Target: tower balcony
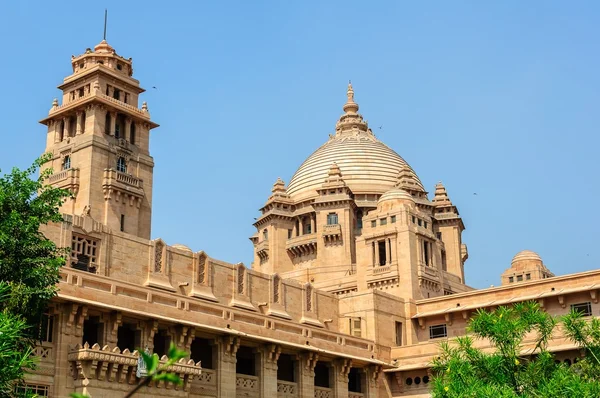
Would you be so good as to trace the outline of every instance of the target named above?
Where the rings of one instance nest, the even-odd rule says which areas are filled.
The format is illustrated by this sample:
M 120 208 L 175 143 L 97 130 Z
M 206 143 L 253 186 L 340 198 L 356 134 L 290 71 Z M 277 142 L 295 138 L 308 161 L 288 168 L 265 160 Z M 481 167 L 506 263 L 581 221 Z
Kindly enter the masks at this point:
M 268 240 L 263 240 L 256 245 L 256 252 L 260 259 L 264 261 L 268 259 L 269 249 Z
M 76 195 L 79 188 L 79 168 L 70 168 L 53 174 L 49 177 L 48 182 L 57 188 L 66 189 Z
M 311 234 L 307 234 L 292 238 L 287 240 L 286 245 L 286 249 L 290 255 L 294 257 L 298 257 L 309 254 L 315 254 L 317 250 L 317 236 L 316 232 Z
M 333 224 L 329 225 L 324 225 L 322 228 L 322 236 L 326 242 L 333 242 L 341 240 L 342 234 L 341 225 L 339 224 Z
M 103 187 L 105 199 L 110 199 L 115 192 L 119 196 L 124 194 L 130 197 L 132 204 L 134 200 L 137 201 L 138 207 L 141 205 L 141 200 L 144 196 L 143 184 L 143 180 L 126 173 L 120 172 L 111 168 L 111 169 L 104 169 Z

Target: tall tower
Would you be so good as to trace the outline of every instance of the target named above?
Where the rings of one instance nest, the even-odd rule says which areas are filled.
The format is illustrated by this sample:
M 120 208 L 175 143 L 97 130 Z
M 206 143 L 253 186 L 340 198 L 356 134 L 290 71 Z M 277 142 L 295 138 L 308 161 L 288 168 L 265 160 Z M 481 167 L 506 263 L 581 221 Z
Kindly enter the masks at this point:
M 112 229 L 149 239 L 151 230 L 152 187 L 154 162 L 149 153 L 149 131 L 159 125 L 152 122 L 145 102 L 138 109 L 138 97 L 144 90 L 133 76 L 132 59 L 119 56 L 104 39 L 93 50 L 88 48 L 83 55 L 72 56 L 71 61 L 73 73 L 65 78 L 59 89 L 63 91 L 62 105 L 55 99 L 47 117 L 39 122 L 48 127 L 46 153 L 52 153 L 52 163 L 46 167 L 53 167 L 54 173 L 49 180 L 52 185 L 68 189 L 73 193 L 73 198 L 67 201 L 61 210 L 66 214 L 88 215 Z

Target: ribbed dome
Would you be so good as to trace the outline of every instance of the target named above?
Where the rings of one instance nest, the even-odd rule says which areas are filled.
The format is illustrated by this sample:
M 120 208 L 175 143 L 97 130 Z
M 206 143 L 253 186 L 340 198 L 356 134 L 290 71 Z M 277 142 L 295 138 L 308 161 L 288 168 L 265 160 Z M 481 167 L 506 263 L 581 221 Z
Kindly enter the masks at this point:
M 380 203 L 391 200 L 408 200 L 414 203 L 414 199 L 409 193 L 402 189 L 391 189 L 385 193 L 379 198 L 378 203 Z
M 535 260 L 541 262 L 542 262 L 542 260 L 540 256 L 536 253 L 532 251 L 528 250 L 523 250 L 515 255 L 512 260 L 511 263 L 512 264 L 519 261 L 526 260 Z
M 424 190 L 423 185 L 408 164 L 394 151 L 376 138 L 358 111 L 358 105 L 354 101 L 354 93 L 351 85 L 348 87 L 348 101 L 344 106 L 345 113 L 337 123 L 335 136 L 331 136 L 329 140 L 306 159 L 293 176 L 286 191 L 295 202 L 317 196 L 316 190 L 321 187 L 328 175 L 329 170 L 333 163 L 337 164 L 341 172 L 341 177 L 354 194 L 368 193 L 373 194 L 383 194 L 396 186 L 401 170 L 408 171 L 419 189 Z

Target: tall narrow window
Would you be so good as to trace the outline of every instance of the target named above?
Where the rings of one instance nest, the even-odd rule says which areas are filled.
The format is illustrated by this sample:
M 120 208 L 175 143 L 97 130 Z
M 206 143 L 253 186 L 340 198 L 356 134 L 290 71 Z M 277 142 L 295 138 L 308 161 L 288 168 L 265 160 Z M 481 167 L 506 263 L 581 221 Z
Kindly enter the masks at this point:
M 123 232 L 124 232 L 125 222 L 125 215 L 123 214 L 121 214 L 120 223 L 120 231 Z
M 127 103 L 128 103 L 128 95 L 129 97 L 128 93 L 124 93 L 124 102 Z
M 362 210 L 358 210 L 357 213 L 357 227 L 358 229 L 362 229 L 363 227 L 363 212 Z
M 331 213 L 327 215 L 327 225 L 334 225 L 338 224 L 338 217 L 337 213 Z
M 107 112 L 105 118 L 105 133 L 109 135 L 111 134 L 111 116 L 109 112 Z
M 445 250 L 442 250 L 441 253 L 442 271 L 447 271 L 447 263 L 446 254 Z
M 86 111 L 82 112 L 81 121 L 81 134 L 83 134 L 85 133 L 86 115 Z
M 120 100 L 120 95 L 121 91 L 119 89 L 115 88 L 113 94 L 113 98 L 119 100 Z
M 378 247 L 379 261 L 379 265 L 382 266 L 386 265 L 386 243 L 384 239 L 383 241 L 381 241 L 377 242 Z
M 288 229 L 288 239 L 291 239 L 293 235 L 293 231 L 292 229 Z
M 59 141 L 63 141 L 64 137 L 64 120 L 61 120 L 58 126 L 59 128 L 58 134 L 59 138 Z
M 134 122 L 131 123 L 130 132 L 130 143 L 135 145 L 136 141 L 136 123 Z
M 390 248 L 389 253 L 389 257 L 388 262 L 391 263 L 392 261 L 392 252 L 391 247 L 392 249 L 391 240 L 392 239 L 388 239 L 388 247 Z
M 67 170 L 71 168 L 71 162 L 70 155 L 68 155 L 64 157 L 62 168 L 63 170 Z
M 68 134 L 70 137 L 74 137 L 76 134 L 76 118 L 74 117 L 70 117 L 68 123 L 69 123 L 68 128 Z
M 304 218 L 303 221 L 304 229 L 303 234 L 311 234 L 312 232 L 312 226 L 309 218 Z
M 128 172 L 127 171 L 127 167 L 125 159 L 126 158 L 120 157 L 117 160 L 117 171 L 124 173 Z
M 395 338 L 396 346 L 401 346 L 402 344 L 402 322 L 395 321 Z
M 429 242 L 428 242 L 424 240 L 423 243 L 423 260 L 425 264 L 425 265 L 430 266 L 430 257 L 429 246 Z
M 263 231 L 263 241 L 267 241 L 268 239 L 268 231 L 269 230 L 265 229 Z
M 362 332 L 361 328 L 362 322 L 361 318 L 351 318 L 349 319 L 350 325 L 350 334 L 355 337 L 360 337 L 362 336 Z

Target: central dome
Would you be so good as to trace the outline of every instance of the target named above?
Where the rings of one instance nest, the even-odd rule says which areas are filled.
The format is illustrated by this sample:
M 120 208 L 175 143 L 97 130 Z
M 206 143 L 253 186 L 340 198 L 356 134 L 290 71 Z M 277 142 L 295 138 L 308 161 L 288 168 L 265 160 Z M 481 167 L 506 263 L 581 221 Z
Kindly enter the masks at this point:
M 335 136 L 331 136 L 329 140 L 305 160 L 293 176 L 287 188 L 287 192 L 295 202 L 316 197 L 317 191 L 328 176 L 328 172 L 333 163 L 337 163 L 344 181 L 354 194 L 382 194 L 395 187 L 399 180 L 399 176 L 402 171 L 408 172 L 416 187 L 424 191 L 423 185 L 407 162 L 394 151 L 375 137 L 367 124 L 358 113 L 358 105 L 354 102 L 352 86 L 348 87 L 348 101 L 344 106 L 345 113 L 337 123 Z

